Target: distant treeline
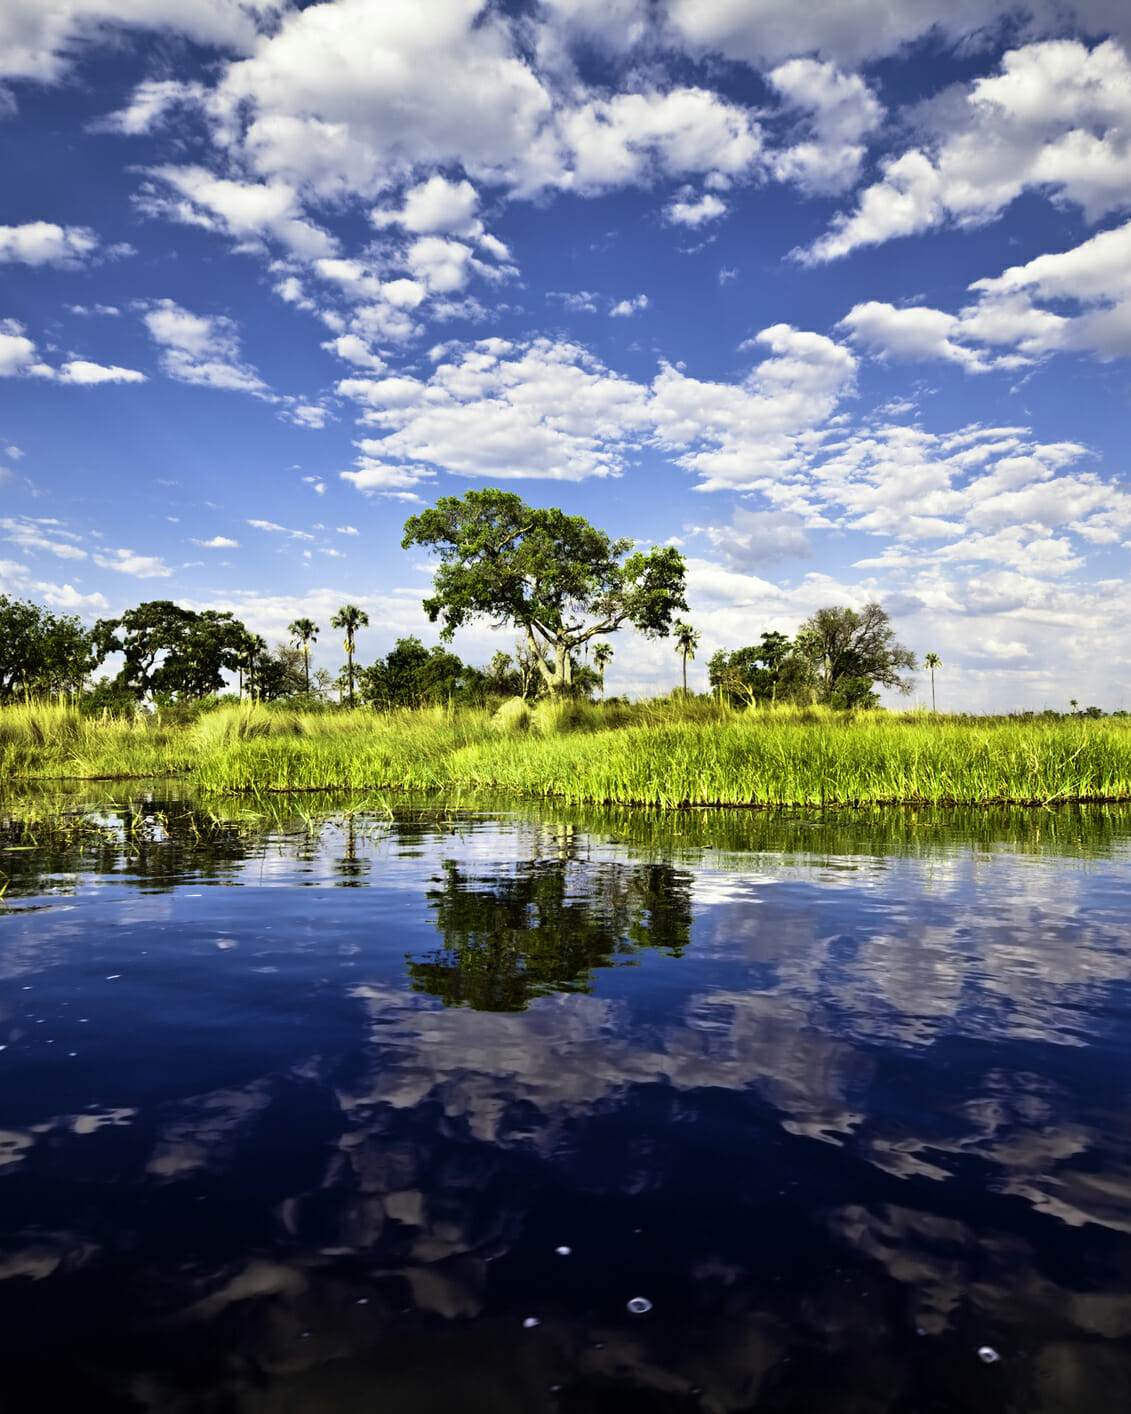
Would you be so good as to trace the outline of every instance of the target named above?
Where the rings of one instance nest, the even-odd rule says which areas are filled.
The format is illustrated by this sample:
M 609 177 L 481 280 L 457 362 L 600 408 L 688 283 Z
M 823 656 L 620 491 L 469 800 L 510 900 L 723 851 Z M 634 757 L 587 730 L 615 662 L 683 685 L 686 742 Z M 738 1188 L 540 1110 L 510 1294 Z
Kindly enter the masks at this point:
M 365 667 L 353 664 L 353 634 L 347 629 L 349 661 L 336 677 L 325 669 L 309 670 L 309 648 L 321 630 L 307 618 L 290 625 L 294 640 L 270 646 L 230 612 L 188 610 L 168 601 L 148 601 L 114 619 L 101 620 L 88 630 L 73 616 L 59 615 L 42 606 L 0 595 L 0 701 L 39 696 L 69 696 L 92 710 L 133 710 L 140 702 L 197 703 L 227 691 L 229 675 L 235 675 L 238 694 L 263 701 L 302 700 L 310 704 L 349 693 L 352 674 L 358 701 L 380 707 L 411 707 L 439 703 L 481 705 L 493 698 L 538 696 L 542 685 L 529 651 L 520 643 L 511 654 L 497 651 L 488 666 L 474 667 L 443 647 L 427 648 L 415 635 L 399 638 L 388 655 Z M 581 695 L 590 695 L 601 687 L 601 673 L 583 663 L 574 668 L 574 686 Z M 117 675 L 91 681 L 101 664 L 114 652 L 125 659 Z

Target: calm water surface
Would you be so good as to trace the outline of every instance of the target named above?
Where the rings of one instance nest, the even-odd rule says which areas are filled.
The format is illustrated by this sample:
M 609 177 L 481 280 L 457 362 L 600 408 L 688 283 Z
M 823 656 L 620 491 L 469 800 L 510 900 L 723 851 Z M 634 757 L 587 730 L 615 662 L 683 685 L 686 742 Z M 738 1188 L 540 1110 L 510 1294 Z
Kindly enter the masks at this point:
M 988 816 L 670 816 L 452 809 L 265 819 L 233 809 L 219 825 L 187 801 L 139 798 L 98 804 L 100 826 L 69 841 L 0 817 L 0 1165 L 0 1409 L 272 1414 L 463 1414 L 1023 1411 L 1087 1414 L 1131 1407 L 1131 812 L 1070 811 Z

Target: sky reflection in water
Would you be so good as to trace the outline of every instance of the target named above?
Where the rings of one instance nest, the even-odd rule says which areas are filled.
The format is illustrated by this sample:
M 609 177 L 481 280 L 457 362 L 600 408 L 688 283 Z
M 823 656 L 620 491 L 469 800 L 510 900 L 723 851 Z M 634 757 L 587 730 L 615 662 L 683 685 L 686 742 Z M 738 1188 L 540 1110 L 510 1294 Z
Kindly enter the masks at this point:
M 945 819 L 902 812 L 856 817 L 420 814 L 211 822 L 182 801 L 104 808 L 102 833 L 54 847 L 10 820 L 0 828 L 0 867 L 10 879 L 0 929 L 0 1308 L 13 1353 L 0 1374 L 0 1407 L 210 1411 L 713 1411 L 1110 1410 L 1131 1398 L 1131 813 L 1083 811 Z

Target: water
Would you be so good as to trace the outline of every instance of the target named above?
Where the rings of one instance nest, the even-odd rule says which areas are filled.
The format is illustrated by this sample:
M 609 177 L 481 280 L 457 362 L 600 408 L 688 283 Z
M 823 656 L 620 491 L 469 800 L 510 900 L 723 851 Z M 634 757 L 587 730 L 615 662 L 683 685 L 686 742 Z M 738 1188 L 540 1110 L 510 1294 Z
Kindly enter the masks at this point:
M 308 819 L 233 814 L 220 826 L 183 800 L 106 801 L 96 830 L 0 829 L 0 1190 L 0 1408 L 282 1414 L 740 1411 L 1089 1414 L 1131 1404 L 1131 812 L 1052 811 L 998 815 L 678 816 L 446 809 Z

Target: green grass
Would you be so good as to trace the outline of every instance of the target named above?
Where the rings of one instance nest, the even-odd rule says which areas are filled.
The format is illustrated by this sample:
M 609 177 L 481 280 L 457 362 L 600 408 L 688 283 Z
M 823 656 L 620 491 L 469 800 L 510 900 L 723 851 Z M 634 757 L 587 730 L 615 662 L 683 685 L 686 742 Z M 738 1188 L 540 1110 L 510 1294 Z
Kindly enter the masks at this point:
M 217 707 L 189 726 L 171 726 L 153 718 L 128 721 L 84 718 L 69 707 L 52 704 L 11 706 L 0 710 L 0 778 L 7 782 L 182 775 L 209 793 L 343 790 L 399 793 L 483 791 L 580 803 L 662 806 L 858 806 L 884 804 L 1038 803 L 1131 800 L 1131 724 L 1125 719 L 1010 720 L 932 717 L 925 714 L 863 713 L 851 718 L 820 709 L 779 709 L 742 713 L 709 701 L 666 700 L 632 705 L 540 704 L 529 711 L 506 707 L 493 719 L 486 710 L 312 713 L 253 705 Z

